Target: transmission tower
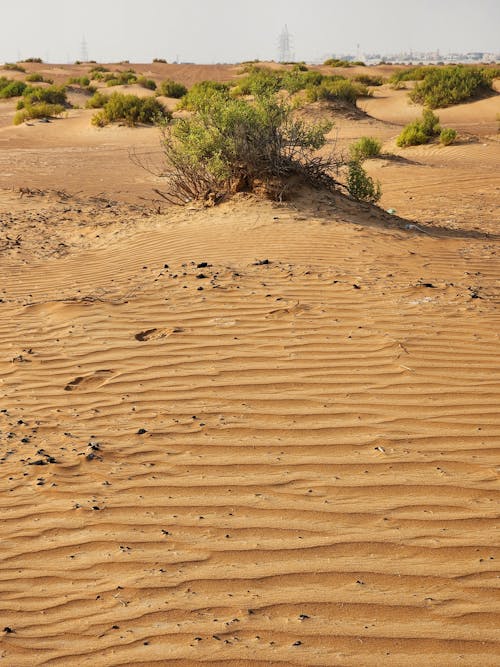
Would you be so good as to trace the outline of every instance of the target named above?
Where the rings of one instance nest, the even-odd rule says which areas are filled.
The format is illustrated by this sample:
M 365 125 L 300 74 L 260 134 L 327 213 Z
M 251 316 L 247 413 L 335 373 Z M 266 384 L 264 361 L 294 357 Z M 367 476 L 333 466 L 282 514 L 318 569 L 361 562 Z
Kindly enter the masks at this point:
M 288 31 L 287 25 L 285 25 L 283 30 L 280 35 L 279 40 L 279 53 L 278 62 L 289 62 L 293 60 L 292 51 L 292 38 Z
M 81 45 L 80 60 L 83 62 L 88 62 L 89 60 L 88 47 L 85 37 L 83 37 L 82 40 Z

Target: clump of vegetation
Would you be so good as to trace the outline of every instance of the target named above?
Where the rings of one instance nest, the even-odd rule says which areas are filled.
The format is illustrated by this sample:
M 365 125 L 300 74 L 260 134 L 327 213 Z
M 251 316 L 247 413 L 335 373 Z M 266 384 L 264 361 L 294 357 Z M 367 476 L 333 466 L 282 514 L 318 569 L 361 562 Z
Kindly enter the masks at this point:
M 92 124 L 101 127 L 111 123 L 120 122 L 124 123 L 130 126 L 134 126 L 138 124 L 152 124 L 157 122 L 170 120 L 171 115 L 155 97 L 140 98 L 134 95 L 125 95 L 118 93 L 113 93 L 104 104 L 103 108 L 92 117 Z
M 454 66 L 438 67 L 428 70 L 423 78 L 409 94 L 412 101 L 423 104 L 431 108 L 441 108 L 466 101 L 491 91 L 493 77 L 496 70 L 458 65 Z
M 3 69 L 5 70 L 22 72 L 25 73 L 26 69 L 22 66 L 16 63 L 6 63 L 3 65 Z
M 30 63 L 36 63 L 40 64 L 44 62 L 43 61 L 41 58 L 37 57 L 32 57 L 25 59 L 21 62 Z
M 163 143 L 167 167 L 167 184 L 165 196 L 171 202 L 180 204 L 195 199 L 242 190 L 252 190 L 262 185 L 277 198 L 283 194 L 291 177 L 319 185 L 333 186 L 335 182 L 331 174 L 334 163 L 331 157 L 319 157 L 315 152 L 326 144 L 326 134 L 332 126 L 328 123 L 310 125 L 294 117 L 290 106 L 271 95 L 260 95 L 252 102 L 229 96 L 227 88 L 208 87 L 209 95 L 200 103 L 200 92 L 205 88 L 199 87 L 189 106 L 193 111 L 190 117 L 179 119 L 165 129 Z
M 273 94 L 282 88 L 282 72 L 276 71 L 268 68 L 251 65 L 244 68 L 247 73 L 247 76 L 239 80 L 237 84 L 233 89 L 232 94 L 236 96 L 252 95 L 256 96 Z
M 434 114 L 430 109 L 424 109 L 421 118 L 414 121 L 406 126 L 397 138 L 396 142 L 398 146 L 403 147 L 425 144 L 431 141 L 440 134 L 441 128 L 439 125 L 439 117 Z
M 25 104 L 23 108 L 15 113 L 13 122 L 16 126 L 27 120 L 33 119 L 48 118 L 60 116 L 66 110 L 64 106 L 59 104 L 54 104 L 43 102 L 32 104 Z
M 27 82 L 34 83 L 44 83 L 53 84 L 53 80 L 51 79 L 45 78 L 42 74 L 34 72 L 29 74 L 28 74 L 25 79 Z
M 99 91 L 96 91 L 91 98 L 87 100 L 86 104 L 86 108 L 91 109 L 95 109 L 104 107 L 108 100 L 110 96 L 103 93 Z
M 180 100 L 178 108 L 193 111 L 197 111 L 211 105 L 210 104 L 212 97 L 223 97 L 228 101 L 230 97 L 229 92 L 230 88 L 228 84 L 211 81 L 203 81 L 193 85 L 189 90 Z
M 371 137 L 364 136 L 350 146 L 349 151 L 352 160 L 362 161 L 369 158 L 374 158 L 380 155 L 382 144 L 378 139 Z
M 306 71 L 293 69 L 292 71 L 284 73 L 281 80 L 281 87 L 286 90 L 291 94 L 293 94 L 310 87 L 319 86 L 325 78 L 320 72 L 312 71 Z
M 188 91 L 187 87 L 180 83 L 170 79 L 161 82 L 159 88 L 159 93 L 164 96 L 172 98 L 179 99 L 186 95 Z
M 154 58 L 153 61 L 153 63 L 160 63 L 167 64 L 167 60 L 162 58 Z
M 405 69 L 403 69 L 395 73 L 390 77 L 389 82 L 393 84 L 410 81 L 418 81 L 423 80 L 430 71 L 434 71 L 438 69 L 436 66 L 416 66 Z
M 324 78 L 321 84 L 317 86 L 311 86 L 306 89 L 306 97 L 309 102 L 313 102 L 321 100 L 336 102 L 345 102 L 354 105 L 359 97 L 369 96 L 370 92 L 364 85 L 358 82 L 354 82 L 343 78 Z
M 90 77 L 84 75 L 80 77 L 71 77 L 68 81 L 69 84 L 74 84 L 79 85 L 82 87 L 86 87 L 90 86 Z
M 137 77 L 136 73 L 132 70 L 127 70 L 118 72 L 106 74 L 104 77 L 107 86 L 111 87 L 121 85 L 129 85 L 137 82 Z
M 40 103 L 45 103 L 53 105 L 60 105 L 64 107 L 68 106 L 65 86 L 53 86 L 55 85 L 44 88 L 42 87 L 26 87 L 23 93 L 23 99 L 18 102 L 18 109 L 31 107 Z
M 367 86 L 381 86 L 384 82 L 384 78 L 381 76 L 365 74 L 360 74 L 353 77 L 354 80 L 359 82 Z
M 375 203 L 381 198 L 381 187 L 379 182 L 375 182 L 373 178 L 368 175 L 361 164 L 361 160 L 354 159 L 348 162 L 348 167 L 346 183 L 347 190 L 352 197 L 359 201 L 363 201 L 371 203 Z
M 335 68 L 340 67 L 352 67 L 358 64 L 365 64 L 358 61 L 354 62 L 341 59 L 331 58 L 326 60 L 323 64 L 326 66 L 335 67 Z
M 0 98 L 7 98 L 18 97 L 22 95 L 27 87 L 25 83 L 21 81 L 10 80 L 4 77 L 0 77 Z
M 439 138 L 440 143 L 445 146 L 451 145 L 456 140 L 457 134 L 456 130 L 449 128 L 443 128 L 440 133 Z
M 137 84 L 145 88 L 153 91 L 157 89 L 157 86 L 155 81 L 144 76 L 141 76 L 137 78 Z

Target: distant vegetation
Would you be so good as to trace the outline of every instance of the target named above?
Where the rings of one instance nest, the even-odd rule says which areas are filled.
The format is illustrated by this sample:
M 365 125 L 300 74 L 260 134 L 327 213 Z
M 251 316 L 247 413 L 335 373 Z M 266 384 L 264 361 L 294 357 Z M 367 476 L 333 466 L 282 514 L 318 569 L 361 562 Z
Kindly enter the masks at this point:
M 118 93 L 113 93 L 104 103 L 103 108 L 92 117 L 92 124 L 102 127 L 111 123 L 120 122 L 130 126 L 134 126 L 138 124 L 153 124 L 157 122 L 171 119 L 171 114 L 154 97 L 140 98 L 134 95 L 125 95 Z
M 31 57 L 21 61 L 21 62 L 30 63 L 39 63 L 39 64 L 43 63 L 43 60 L 41 58 L 37 57 Z
M 42 74 L 34 72 L 29 74 L 25 77 L 25 81 L 32 83 L 44 83 L 53 84 L 53 80 L 51 79 L 45 78 Z
M 391 77 L 390 81 L 396 86 L 405 81 L 414 81 L 418 82 L 409 94 L 410 98 L 415 102 L 426 105 L 430 108 L 441 108 L 467 101 L 481 96 L 492 91 L 492 83 L 494 78 L 500 76 L 500 69 L 478 66 L 456 65 L 448 66 L 419 66 L 398 72 Z
M 6 63 L 3 65 L 3 69 L 6 70 L 13 71 L 17 71 L 25 73 L 26 69 L 22 66 L 16 63 Z
M 137 84 L 145 88 L 153 91 L 157 89 L 157 86 L 155 81 L 144 76 L 141 76 L 137 78 Z
M 453 143 L 457 135 L 456 131 L 450 128 L 446 128 L 442 129 L 439 124 L 439 117 L 433 113 L 430 109 L 424 109 L 421 118 L 416 120 L 405 127 L 396 140 L 397 146 L 404 147 L 429 143 L 439 136 L 441 144 L 446 145 Z
M 323 63 L 325 66 L 336 67 L 347 67 L 362 66 L 366 66 L 364 62 L 360 61 L 350 61 L 339 59 L 332 58 L 327 60 Z
M 363 84 L 367 86 L 381 86 L 384 82 L 384 78 L 381 76 L 365 74 L 361 74 L 353 77 L 353 80 Z
M 167 60 L 162 58 L 154 58 L 153 61 L 153 63 L 160 63 L 167 64 Z
M 90 82 L 91 82 L 89 77 L 84 75 L 85 76 L 77 77 L 71 77 L 68 81 L 69 84 L 75 84 L 79 85 L 83 87 L 87 87 L 90 86 Z
M 179 99 L 188 93 L 188 89 L 182 84 L 170 79 L 161 82 L 159 89 L 159 93 L 164 96 L 167 97 Z
M 104 77 L 104 82 L 105 80 L 107 86 L 128 85 L 134 83 L 136 83 L 138 78 L 136 74 L 133 70 L 128 70 L 106 74 Z

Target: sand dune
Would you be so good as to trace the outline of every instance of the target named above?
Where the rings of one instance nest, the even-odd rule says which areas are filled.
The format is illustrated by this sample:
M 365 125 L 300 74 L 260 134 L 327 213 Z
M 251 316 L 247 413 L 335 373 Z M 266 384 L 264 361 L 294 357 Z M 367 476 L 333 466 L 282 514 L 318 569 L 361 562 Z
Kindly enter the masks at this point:
M 242 195 L 213 209 L 172 210 L 142 199 L 158 182 L 123 159 L 131 140 L 153 146 L 157 138 L 146 130 L 89 128 L 85 111 L 58 123 L 0 130 L 0 162 L 11 165 L 1 180 L 0 387 L 2 506 L 0 655 L 7 666 L 293 665 L 338 666 L 422 665 L 495 667 L 500 659 L 498 624 L 498 465 L 500 378 L 500 280 L 498 220 L 493 213 L 497 146 L 492 140 L 404 152 L 407 160 L 372 161 L 369 168 L 383 179 L 384 204 L 394 203 L 412 222 L 339 198 L 307 193 L 290 203 L 277 204 Z M 381 120 L 338 120 L 339 143 L 373 132 L 391 147 L 398 128 Z M 32 173 L 35 161 L 45 161 L 46 172 Z M 67 173 L 77 154 L 82 164 Z M 71 146 L 72 127 L 82 131 Z M 484 200 L 476 188 L 483 177 Z

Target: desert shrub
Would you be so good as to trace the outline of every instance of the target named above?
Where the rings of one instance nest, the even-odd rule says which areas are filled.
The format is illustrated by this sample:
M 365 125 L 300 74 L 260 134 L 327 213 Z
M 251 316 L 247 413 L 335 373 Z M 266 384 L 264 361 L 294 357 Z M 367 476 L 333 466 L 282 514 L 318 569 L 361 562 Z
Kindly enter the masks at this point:
M 307 66 L 304 62 L 299 62 L 301 63 L 294 63 L 292 69 L 292 71 L 308 72 L 308 68 Z
M 50 104 L 67 106 L 66 86 L 54 86 L 42 87 L 32 87 L 30 86 L 26 87 L 23 94 L 24 98 L 24 105 L 25 107 L 34 105 L 42 102 Z
M 376 157 L 380 155 L 382 144 L 378 139 L 371 137 L 363 136 L 358 141 L 351 145 L 349 150 L 351 158 L 357 161 L 361 161 L 370 158 Z
M 189 90 L 182 84 L 178 82 L 169 79 L 162 82 L 159 87 L 159 91 L 161 95 L 172 98 L 179 99 L 183 97 Z
M 91 78 L 96 78 L 95 75 L 98 74 L 102 74 L 110 72 L 109 68 L 104 67 L 106 66 L 98 65 L 97 64 L 91 68 L 88 73 Z
M 180 203 L 206 196 L 210 193 L 224 193 L 244 189 L 252 189 L 259 184 L 272 185 L 276 196 L 286 187 L 287 179 L 293 175 L 300 176 L 303 180 L 330 185 L 335 183 L 329 171 L 332 165 L 331 157 L 324 158 L 316 156 L 315 151 L 325 145 L 327 132 L 332 124 L 309 125 L 293 117 L 291 107 L 271 95 L 258 96 L 253 103 L 227 96 L 227 91 L 212 91 L 209 104 L 198 105 L 190 117 L 179 119 L 165 129 L 163 143 L 166 162 L 167 185 L 164 196 L 173 203 Z
M 248 75 L 238 81 L 237 85 L 233 89 L 232 94 L 236 96 L 241 95 L 252 95 L 256 96 L 276 93 L 282 86 L 282 73 L 266 68 L 254 66 L 248 69 Z
M 492 76 L 486 68 L 469 67 L 459 65 L 431 68 L 409 94 L 412 101 L 423 104 L 431 108 L 441 108 L 469 100 L 491 90 Z
M 13 71 L 26 72 L 26 69 L 22 66 L 16 63 L 6 63 L 3 65 L 3 69 L 6 70 Z
M 100 108 L 104 107 L 110 96 L 103 93 L 97 90 L 90 99 L 86 103 L 86 108 L 91 109 Z
M 71 77 L 68 81 L 69 84 L 75 84 L 79 85 L 83 87 L 88 87 L 90 84 L 90 79 L 89 77 L 84 75 L 85 76 L 77 77 Z
M 381 190 L 380 183 L 375 181 L 366 173 L 359 160 L 353 159 L 348 164 L 346 184 L 347 189 L 350 195 L 357 200 L 366 202 L 375 203 L 381 198 Z
M 436 66 L 415 66 L 399 71 L 395 73 L 390 77 L 389 82 L 395 84 L 401 82 L 414 81 L 418 81 L 423 80 L 430 71 L 434 71 L 438 69 Z
M 31 73 L 26 76 L 25 80 L 30 83 L 42 83 L 53 84 L 53 80 L 48 78 L 45 78 L 42 74 L 38 73 Z
M 160 63 L 167 64 L 167 60 L 162 58 L 154 58 L 152 62 L 155 63 Z
M 157 88 L 155 81 L 144 76 L 141 76 L 137 78 L 137 83 L 141 86 L 147 89 L 152 90 L 156 90 Z
M 374 75 L 365 74 L 361 74 L 353 77 L 354 80 L 359 82 L 367 86 L 379 86 L 383 85 L 384 81 L 383 77 Z
M 23 109 L 16 112 L 13 122 L 16 126 L 27 120 L 42 118 L 48 118 L 58 116 L 65 112 L 65 106 L 58 104 L 54 104 L 43 102 L 25 105 Z
M 308 101 L 313 102 L 320 100 L 346 102 L 354 105 L 359 97 L 365 96 L 369 96 L 369 91 L 363 84 L 345 79 L 335 79 L 325 78 L 319 86 L 309 86 L 306 90 L 306 96 Z
M 424 109 L 421 118 L 414 121 L 405 127 L 396 140 L 397 146 L 404 147 L 429 143 L 435 137 L 440 134 L 441 130 L 439 123 L 439 118 L 429 109 Z
M 0 80 L 0 98 L 7 98 L 18 97 L 22 95 L 27 87 L 25 83 L 21 81 L 14 81 L 6 79 L 2 77 Z
M 309 87 L 320 85 L 325 77 L 320 72 L 297 70 L 295 69 L 290 72 L 286 72 L 282 77 L 280 86 L 291 94 L 296 93 Z
M 43 60 L 41 58 L 37 57 L 32 57 L 25 59 L 21 62 L 30 63 L 39 63 L 39 64 L 43 63 Z
M 216 96 L 218 97 L 223 96 L 229 100 L 229 85 L 227 84 L 211 81 L 203 81 L 193 85 L 189 91 L 181 98 L 178 107 L 180 109 L 184 109 L 193 111 L 198 110 L 210 105 L 211 99 Z
M 128 71 L 124 71 L 106 74 L 104 78 L 106 85 L 110 87 L 120 85 L 128 85 L 137 82 L 137 76 L 135 72 L 131 70 L 126 70 Z
M 355 65 L 355 63 L 351 61 L 344 60 L 342 59 L 331 58 L 322 63 L 326 66 L 335 67 L 351 67 Z
M 171 114 L 153 97 L 141 98 L 134 95 L 125 95 L 118 93 L 113 93 L 104 104 L 103 108 L 92 117 L 92 124 L 101 127 L 114 122 L 122 122 L 130 126 L 134 126 L 140 123 L 148 124 L 152 124 L 162 119 L 166 120 L 171 118 Z
M 449 128 L 443 128 L 440 133 L 439 138 L 441 144 L 447 146 L 451 144 L 456 140 L 457 134 L 456 130 Z

